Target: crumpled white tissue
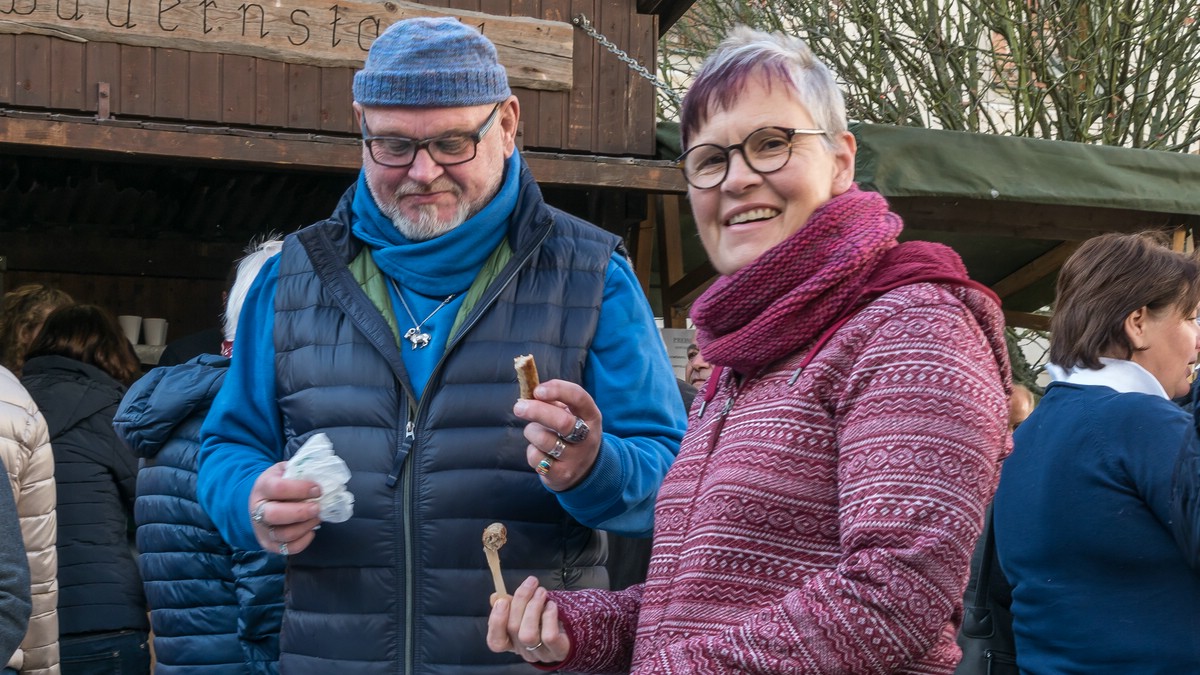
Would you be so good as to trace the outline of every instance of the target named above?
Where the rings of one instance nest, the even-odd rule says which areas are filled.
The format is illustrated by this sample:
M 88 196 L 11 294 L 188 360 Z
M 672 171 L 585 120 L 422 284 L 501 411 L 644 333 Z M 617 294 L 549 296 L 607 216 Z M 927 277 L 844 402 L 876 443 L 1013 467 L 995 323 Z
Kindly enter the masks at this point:
M 332 443 L 326 434 L 318 433 L 308 439 L 287 462 L 283 478 L 308 480 L 319 483 L 322 493 L 319 499 L 321 520 L 330 523 L 340 523 L 350 519 L 353 513 L 354 495 L 345 488 L 351 474 L 345 462 L 334 453 Z

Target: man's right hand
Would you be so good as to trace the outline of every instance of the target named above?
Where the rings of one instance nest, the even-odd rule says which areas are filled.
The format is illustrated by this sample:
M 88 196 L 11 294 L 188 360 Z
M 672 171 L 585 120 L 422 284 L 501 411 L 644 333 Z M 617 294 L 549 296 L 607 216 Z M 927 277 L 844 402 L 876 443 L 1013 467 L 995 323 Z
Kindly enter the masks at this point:
M 253 525 L 255 536 L 264 550 L 289 555 L 301 552 L 310 544 L 315 536 L 315 529 L 320 525 L 319 514 L 320 508 L 316 499 L 322 494 L 319 485 L 313 481 L 285 479 L 283 476 L 287 462 L 279 462 L 262 473 L 255 482 L 250 495 L 248 515 Z

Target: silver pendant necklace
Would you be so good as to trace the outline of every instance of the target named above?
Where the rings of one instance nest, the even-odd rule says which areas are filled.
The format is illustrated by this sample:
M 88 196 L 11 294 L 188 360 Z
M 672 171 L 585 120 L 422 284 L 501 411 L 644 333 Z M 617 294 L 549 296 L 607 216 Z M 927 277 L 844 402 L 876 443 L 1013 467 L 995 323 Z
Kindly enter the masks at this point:
M 423 329 L 424 324 L 428 321 L 454 298 L 457 294 L 450 294 L 423 320 L 418 322 L 405 301 L 399 288 L 394 280 L 389 280 L 396 294 L 414 326 L 406 331 L 403 337 L 411 343 L 411 349 L 423 348 L 429 345 L 431 341 L 431 337 L 428 331 Z

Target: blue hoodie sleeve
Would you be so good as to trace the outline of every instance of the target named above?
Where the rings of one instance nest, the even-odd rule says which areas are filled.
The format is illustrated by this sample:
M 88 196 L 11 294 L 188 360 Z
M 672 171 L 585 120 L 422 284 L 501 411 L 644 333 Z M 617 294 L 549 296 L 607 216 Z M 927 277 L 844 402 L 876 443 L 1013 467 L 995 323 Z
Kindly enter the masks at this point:
M 236 548 L 254 551 L 262 549 L 254 535 L 249 515 L 249 496 L 254 483 L 261 473 L 284 458 L 284 442 L 281 417 L 276 402 L 274 373 L 275 357 L 273 340 L 274 300 L 278 270 L 278 255 L 266 262 L 247 294 L 240 316 L 232 360 L 224 382 L 202 427 L 197 489 L 199 501 L 226 541 Z
M 655 501 L 660 484 L 678 452 L 686 424 L 686 414 L 673 370 L 650 308 L 628 260 L 614 252 L 606 273 L 606 283 L 597 331 L 587 359 L 583 385 L 595 401 L 603 417 L 603 437 L 598 458 L 588 476 L 578 485 L 557 495 L 562 506 L 582 524 L 628 536 L 647 537 L 652 533 Z

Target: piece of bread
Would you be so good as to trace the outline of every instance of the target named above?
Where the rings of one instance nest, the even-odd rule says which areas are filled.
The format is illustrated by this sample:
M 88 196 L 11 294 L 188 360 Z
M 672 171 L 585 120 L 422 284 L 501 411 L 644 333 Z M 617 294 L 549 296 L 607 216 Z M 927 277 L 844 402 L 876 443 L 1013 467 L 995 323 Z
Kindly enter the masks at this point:
M 517 373 L 517 377 L 519 386 L 519 398 L 526 399 L 534 399 L 533 391 L 540 384 L 534 357 L 530 354 L 518 356 L 514 358 L 514 367 Z

